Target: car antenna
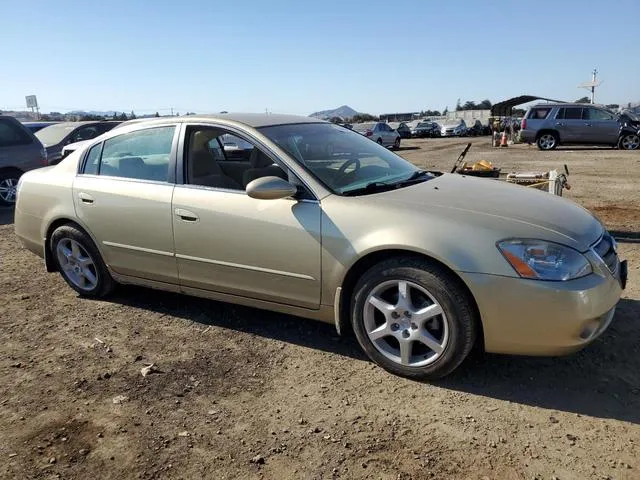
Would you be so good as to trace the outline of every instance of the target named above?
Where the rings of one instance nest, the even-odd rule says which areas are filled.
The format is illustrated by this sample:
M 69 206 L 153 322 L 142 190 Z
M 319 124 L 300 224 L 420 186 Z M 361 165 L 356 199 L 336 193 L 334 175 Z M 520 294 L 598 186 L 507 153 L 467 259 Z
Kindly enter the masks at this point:
M 458 167 L 463 161 L 466 155 L 470 148 L 471 148 L 472 144 L 473 143 L 469 142 L 459 156 L 456 161 L 450 173 L 455 173 Z

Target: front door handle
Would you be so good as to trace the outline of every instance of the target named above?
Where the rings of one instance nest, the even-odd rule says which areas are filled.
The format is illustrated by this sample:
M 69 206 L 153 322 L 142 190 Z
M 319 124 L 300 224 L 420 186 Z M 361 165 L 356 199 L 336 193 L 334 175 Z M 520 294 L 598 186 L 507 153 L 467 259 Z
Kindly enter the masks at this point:
M 590 127 L 593 125 L 589 123 L 586 123 L 585 126 Z
M 563 126 L 563 123 L 559 122 L 558 123 L 557 121 L 556 126 Z
M 81 191 L 78 195 L 78 196 L 82 203 L 90 204 L 94 203 L 94 200 L 92 196 L 86 193 L 82 192 Z
M 176 216 L 177 216 L 182 220 L 192 222 L 197 222 L 199 219 L 198 215 L 190 211 L 180 208 L 176 208 L 175 211 Z

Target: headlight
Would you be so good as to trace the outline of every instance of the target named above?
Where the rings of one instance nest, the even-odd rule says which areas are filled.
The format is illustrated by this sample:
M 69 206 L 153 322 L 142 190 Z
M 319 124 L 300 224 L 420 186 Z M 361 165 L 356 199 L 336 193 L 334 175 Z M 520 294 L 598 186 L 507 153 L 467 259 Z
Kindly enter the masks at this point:
M 591 265 L 585 256 L 579 252 L 569 247 L 554 243 L 540 240 L 529 240 L 515 239 L 502 241 L 497 244 L 498 248 L 508 262 L 521 277 L 531 279 L 558 281 L 564 281 L 579 278 L 592 273 Z

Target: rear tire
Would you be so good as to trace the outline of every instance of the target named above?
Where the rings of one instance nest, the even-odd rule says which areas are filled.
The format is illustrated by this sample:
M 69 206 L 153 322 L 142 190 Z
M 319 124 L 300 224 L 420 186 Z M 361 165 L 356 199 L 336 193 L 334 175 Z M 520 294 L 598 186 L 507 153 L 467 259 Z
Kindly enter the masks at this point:
M 618 144 L 618 148 L 624 150 L 637 150 L 640 146 L 640 136 L 637 134 L 628 133 L 622 135 L 619 140 Z
M 383 142 L 381 138 L 378 138 L 376 143 L 380 144 L 378 145 L 383 145 Z
M 51 253 L 57 268 L 65 281 L 79 294 L 84 297 L 101 298 L 112 292 L 116 285 L 91 238 L 84 232 L 75 226 L 69 224 L 58 227 L 53 233 L 50 242 Z
M 449 374 L 461 364 L 471 351 L 476 339 L 477 315 L 472 299 L 456 278 L 446 270 L 425 260 L 407 257 L 387 260 L 375 265 L 361 277 L 355 288 L 351 304 L 351 319 L 354 332 L 359 343 L 371 360 L 391 373 L 409 378 L 423 380 L 434 380 Z
M 16 169 L 7 169 L 0 172 L 0 206 L 14 206 L 16 201 L 17 186 L 19 178 L 22 176 L 23 172 Z
M 554 132 L 543 132 L 536 141 L 538 148 L 543 151 L 547 151 L 555 149 L 558 145 L 559 141 L 558 135 Z

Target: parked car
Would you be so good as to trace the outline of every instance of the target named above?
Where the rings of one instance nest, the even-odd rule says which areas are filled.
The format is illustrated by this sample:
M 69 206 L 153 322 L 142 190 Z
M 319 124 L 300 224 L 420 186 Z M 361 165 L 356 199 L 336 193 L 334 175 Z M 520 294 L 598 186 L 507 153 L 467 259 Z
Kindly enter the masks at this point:
M 468 127 L 466 134 L 469 136 L 477 136 L 484 135 L 485 131 L 484 127 L 480 121 L 481 120 L 475 120 L 472 126 Z
M 16 190 L 19 179 L 24 172 L 47 165 L 47 152 L 37 138 L 29 130 L 13 117 L 5 116 L 0 116 L 0 206 L 11 206 L 15 204 Z
M 613 238 L 587 210 L 565 199 L 523 187 L 461 175 L 422 171 L 392 152 L 341 126 L 306 117 L 266 114 L 158 118 L 108 132 L 57 165 L 25 173 L 18 187 L 14 230 L 26 248 L 43 258 L 47 271 L 58 271 L 71 288 L 84 297 L 105 297 L 118 283 L 141 285 L 267 309 L 333 323 L 339 332 L 352 328 L 365 353 L 385 370 L 412 378 L 435 379 L 455 370 L 476 343 L 489 352 L 544 355 L 568 354 L 589 344 L 609 326 L 626 280 L 626 262 L 619 260 Z M 254 145 L 248 162 L 229 162 L 220 146 L 220 137 L 230 133 Z M 325 154 L 323 145 L 340 145 L 340 149 Z
M 448 124 L 441 127 L 441 136 L 445 137 L 450 136 L 465 136 L 467 133 L 467 129 L 465 121 L 461 119 L 458 123 Z
M 523 141 L 530 143 L 536 143 L 540 150 L 551 150 L 561 145 L 602 145 L 617 146 L 622 149 L 633 150 L 640 148 L 640 137 L 638 133 L 638 129 L 628 122 L 628 117 L 617 115 L 607 109 L 593 105 L 572 103 L 551 103 L 536 105 L 530 108 L 521 122 L 521 137 Z
M 396 123 L 389 123 L 388 125 L 398 133 L 402 139 L 407 139 L 411 138 L 411 128 L 404 122 L 399 122 L 401 123 L 394 122 Z
M 33 133 L 34 133 L 46 127 L 60 123 L 61 122 L 49 121 L 30 121 L 28 122 L 22 122 L 23 125 Z
M 94 138 L 110 130 L 122 122 L 114 121 L 87 121 L 85 122 L 63 122 L 49 126 L 37 131 L 35 135 L 45 147 L 47 150 L 48 160 L 50 165 L 54 165 L 62 159 L 62 150 L 64 146 L 73 143 Z
M 427 121 L 422 121 L 416 124 L 415 124 L 411 131 L 412 137 L 417 138 L 440 136 L 440 129 L 439 125 L 433 122 Z
M 401 136 L 387 124 L 383 122 L 372 122 L 368 123 L 353 124 L 353 131 L 354 131 L 369 138 L 377 143 L 386 147 L 390 147 L 396 149 L 400 148 Z

